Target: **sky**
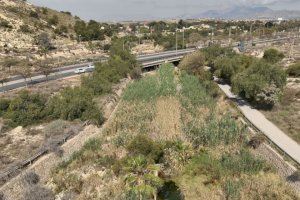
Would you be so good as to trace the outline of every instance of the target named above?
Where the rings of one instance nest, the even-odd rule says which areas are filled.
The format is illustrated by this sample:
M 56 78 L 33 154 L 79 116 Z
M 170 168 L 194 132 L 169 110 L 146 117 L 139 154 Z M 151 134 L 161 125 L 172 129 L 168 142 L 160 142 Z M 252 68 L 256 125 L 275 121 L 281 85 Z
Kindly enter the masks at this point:
M 53 9 L 61 11 L 69 11 L 83 19 L 87 20 L 92 19 L 100 21 L 116 21 L 137 20 L 183 18 L 196 15 L 208 10 L 212 10 L 225 9 L 240 5 L 253 6 L 266 6 L 272 9 L 279 10 L 285 9 L 288 10 L 300 10 L 300 0 L 29 0 L 30 3 L 40 6 L 46 6 Z

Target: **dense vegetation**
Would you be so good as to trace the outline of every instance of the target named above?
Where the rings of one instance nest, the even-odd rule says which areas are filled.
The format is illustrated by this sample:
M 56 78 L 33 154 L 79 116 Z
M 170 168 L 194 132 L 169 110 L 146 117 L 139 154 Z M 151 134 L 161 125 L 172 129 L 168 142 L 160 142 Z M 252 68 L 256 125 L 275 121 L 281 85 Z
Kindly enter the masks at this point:
M 120 79 L 124 78 L 133 71 L 138 78 L 140 72 L 135 57 L 130 54 L 128 47 L 122 48 L 123 44 L 123 40 L 115 40 L 111 47 L 111 55 L 109 61 L 106 63 L 100 63 L 96 65 L 96 70 L 91 75 L 82 77 L 82 85 L 79 87 L 65 89 L 61 92 L 51 97 L 47 97 L 37 94 L 31 94 L 25 91 L 20 93 L 18 97 L 11 100 L 1 99 L 0 104 L 0 115 L 5 119 L 10 127 L 20 126 L 18 125 L 26 126 L 55 119 L 73 120 L 77 119 L 88 120 L 98 125 L 102 124 L 104 120 L 101 112 L 93 100 L 96 95 L 101 95 L 110 92 L 113 84 L 117 83 Z M 48 40 L 41 39 L 44 47 L 48 46 Z
M 236 54 L 231 50 L 227 48 L 222 48 L 218 46 L 213 46 L 203 50 L 206 59 L 206 63 L 211 67 L 211 71 L 219 78 L 232 85 L 232 90 L 237 94 L 255 104 L 261 107 L 271 108 L 279 102 L 283 89 L 286 84 L 286 73 L 277 63 L 283 58 L 283 54 L 273 49 L 266 50 L 265 55 L 263 59 L 259 59 L 248 56 Z
M 99 95 L 109 92 L 111 89 L 112 84 L 117 83 L 121 78 L 126 78 L 128 74 L 131 74 L 138 71 L 139 67 L 136 60 L 134 56 L 130 54 L 129 47 L 125 45 L 123 47 L 123 39 L 115 40 L 110 48 L 110 57 L 107 63 L 98 63 L 95 70 L 91 75 L 86 77 L 82 77 L 82 86 L 92 90 L 94 94 Z M 135 75 L 138 76 L 139 74 Z
M 53 171 L 51 184 L 55 192 L 66 196 L 71 193 L 80 199 L 89 199 L 93 198 L 106 199 L 216 199 L 224 198 L 233 199 L 255 199 L 258 194 L 281 199 L 283 192 L 286 197 L 295 198 L 294 194 L 282 184 L 278 177 L 264 161 L 253 156 L 247 145 L 248 138 L 245 129 L 233 118 L 226 105 L 218 106 L 219 98 L 209 94 L 198 77 L 183 71 L 174 71 L 172 66 L 162 66 L 155 75 L 149 75 L 131 84 L 125 92 L 121 103 L 115 117 L 99 137 L 90 141 L 80 150 L 72 155 L 70 159 L 62 163 Z

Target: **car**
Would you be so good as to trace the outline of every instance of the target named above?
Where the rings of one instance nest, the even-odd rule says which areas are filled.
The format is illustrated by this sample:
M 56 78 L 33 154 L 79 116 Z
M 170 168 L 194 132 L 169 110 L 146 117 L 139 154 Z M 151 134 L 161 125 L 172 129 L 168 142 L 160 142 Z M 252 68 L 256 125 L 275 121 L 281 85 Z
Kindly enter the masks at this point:
M 74 73 L 77 74 L 85 73 L 86 72 L 86 68 L 79 68 L 75 70 Z
M 94 71 L 95 67 L 93 64 L 89 64 L 87 68 L 86 67 L 86 72 L 90 72 Z

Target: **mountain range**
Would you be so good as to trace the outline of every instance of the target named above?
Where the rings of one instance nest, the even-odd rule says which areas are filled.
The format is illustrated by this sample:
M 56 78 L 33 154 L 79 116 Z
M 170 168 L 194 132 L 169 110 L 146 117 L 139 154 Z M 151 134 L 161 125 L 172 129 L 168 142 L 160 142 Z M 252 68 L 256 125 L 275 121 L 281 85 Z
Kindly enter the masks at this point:
M 267 7 L 257 7 L 241 6 L 237 6 L 232 8 L 221 10 L 210 10 L 203 12 L 198 15 L 193 16 L 193 18 L 200 18 L 221 19 L 243 19 L 241 20 L 248 19 L 275 19 L 279 18 L 288 19 L 300 19 L 300 11 L 282 10 L 273 10 Z

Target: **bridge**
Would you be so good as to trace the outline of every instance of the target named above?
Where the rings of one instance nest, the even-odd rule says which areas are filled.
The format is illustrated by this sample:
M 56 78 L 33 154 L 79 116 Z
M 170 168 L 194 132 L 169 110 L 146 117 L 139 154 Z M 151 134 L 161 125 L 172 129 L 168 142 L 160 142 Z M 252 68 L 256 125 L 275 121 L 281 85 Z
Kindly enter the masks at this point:
M 51 80 L 55 80 L 72 76 L 76 75 L 75 70 L 84 67 L 89 66 L 87 65 L 91 63 L 83 63 L 83 64 L 64 66 L 56 69 L 50 74 L 47 77 L 41 74 L 34 75 L 30 80 L 26 80 L 20 76 L 12 77 L 0 87 L 0 93 L 15 89 L 24 87 L 28 85 L 33 85 L 39 83 L 45 82 Z M 144 70 L 150 67 L 154 67 L 166 62 L 177 62 L 181 60 L 185 55 L 191 53 L 197 49 L 182 49 L 184 50 L 172 51 L 167 51 L 165 52 L 146 55 L 142 55 L 137 57 L 138 62 L 139 62 Z M 108 58 L 103 58 L 99 61 L 106 62 Z
M 43 75 L 39 74 L 34 75 L 29 81 L 20 76 L 16 76 L 11 78 L 0 87 L 0 93 L 19 88 L 24 87 L 27 85 L 32 85 L 50 80 L 55 80 L 67 77 L 76 75 L 75 70 L 84 67 L 91 63 L 84 63 L 81 64 L 65 66 L 55 69 L 47 78 Z M 141 55 L 137 56 L 137 60 L 141 65 L 142 69 L 145 71 L 153 69 L 164 63 L 173 62 L 178 62 L 186 55 L 195 51 L 196 51 L 195 47 L 188 49 L 184 49 L 175 51 L 168 51 L 152 54 L 145 55 Z M 284 37 L 280 38 L 270 39 L 250 41 L 245 44 L 254 43 L 264 43 L 273 42 L 291 39 L 300 37 Z M 104 58 L 97 59 L 97 61 L 105 62 L 109 59 L 102 57 Z M 238 46 L 235 43 L 234 46 Z

